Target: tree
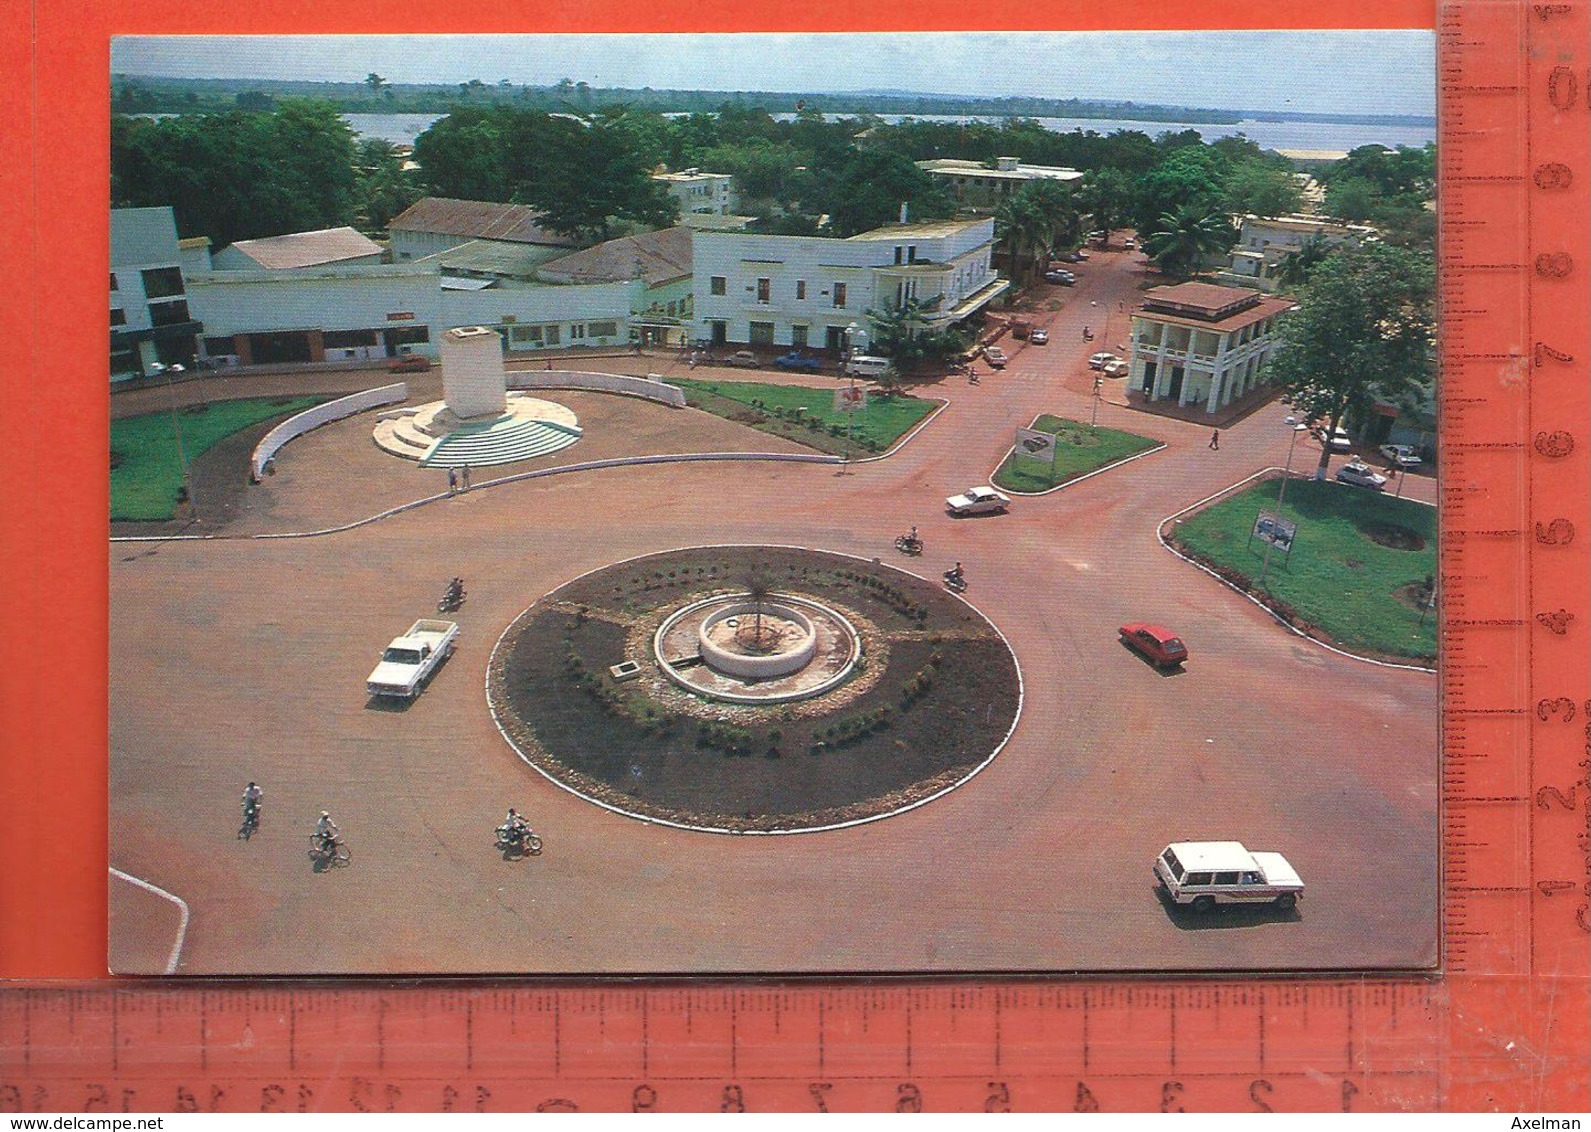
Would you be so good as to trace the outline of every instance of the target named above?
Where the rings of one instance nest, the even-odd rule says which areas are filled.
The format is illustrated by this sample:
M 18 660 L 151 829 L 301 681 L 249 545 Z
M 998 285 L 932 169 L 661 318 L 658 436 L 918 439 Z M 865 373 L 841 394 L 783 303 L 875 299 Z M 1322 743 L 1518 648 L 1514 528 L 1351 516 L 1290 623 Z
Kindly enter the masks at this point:
M 1186 208 L 1207 214 L 1221 207 L 1223 182 L 1227 171 L 1224 159 L 1203 146 L 1191 146 L 1175 150 L 1153 169 L 1139 178 L 1135 190 L 1131 218 L 1140 234 L 1153 231 L 1162 217 Z
M 384 88 L 391 86 L 387 80 L 375 72 L 370 72 L 363 82 L 370 88 L 372 102 L 377 101 Z
M 879 308 L 866 310 L 866 315 L 871 326 L 872 348 L 891 358 L 898 368 L 910 367 L 927 355 L 927 343 L 924 339 L 930 313 L 939 306 L 937 300 L 929 304 L 912 297 L 906 297 L 900 301 L 887 301 Z
M 545 132 L 547 147 L 536 156 L 540 157 L 538 175 L 516 187 L 516 198 L 538 209 L 543 224 L 553 232 L 599 240 L 609 237 L 615 220 L 625 220 L 652 227 L 668 227 L 678 220 L 678 205 L 661 184 L 651 180 L 649 167 L 633 148 L 624 130 L 612 120 L 601 116 L 584 120 L 551 119 Z
M 385 229 L 391 219 L 421 198 L 421 190 L 404 170 L 402 161 L 393 145 L 380 138 L 364 138 L 357 145 L 358 190 L 361 212 L 369 229 L 376 230 Z
M 1295 213 L 1301 205 L 1301 193 L 1290 169 L 1282 168 L 1263 161 L 1249 160 L 1234 165 L 1224 184 L 1225 205 L 1234 214 L 1252 214 L 1262 217 L 1275 217 Z
M 1229 250 L 1235 240 L 1235 234 L 1225 213 L 1208 211 L 1195 205 L 1183 205 L 1173 212 L 1161 216 L 1154 230 L 1142 241 L 1145 252 L 1165 273 L 1185 279 L 1196 272 L 1207 256 Z
M 1020 284 L 1024 275 L 1031 276 L 1036 268 L 1035 251 L 1049 230 L 1049 224 L 1033 200 L 1019 192 L 1004 199 L 995 211 L 996 238 L 1006 249 L 1012 280 Z
M 896 222 L 903 202 L 912 221 L 940 219 L 954 215 L 954 202 L 945 189 L 910 160 L 898 154 L 874 151 L 856 151 L 826 190 L 825 210 L 830 214 L 830 229 L 835 236 L 846 237 Z
M 1088 172 L 1084 177 L 1080 203 L 1090 213 L 1093 226 L 1105 232 L 1105 241 L 1108 246 L 1111 231 L 1122 226 L 1129 213 L 1133 188 L 1132 178 L 1120 170 L 1106 167 Z
M 1341 220 L 1357 223 L 1366 220 L 1378 203 L 1378 195 L 1374 183 L 1363 177 L 1346 177 L 1334 180 L 1327 184 L 1325 206 L 1328 213 Z
M 1279 335 L 1282 344 L 1269 361 L 1269 371 L 1304 419 L 1321 421 L 1329 436 L 1349 416 L 1364 417 L 1377 401 L 1410 402 L 1434 376 L 1435 260 L 1429 253 L 1375 244 L 1355 250 L 1342 250 L 1325 257 L 1298 295 L 1299 309 L 1282 316 Z M 1315 478 L 1324 478 L 1331 450 L 1323 447 Z
M 1297 288 L 1307 283 L 1314 270 L 1333 250 L 1321 233 L 1317 232 L 1310 235 L 1299 248 L 1287 254 L 1281 262 L 1276 278 L 1277 284 L 1284 288 Z

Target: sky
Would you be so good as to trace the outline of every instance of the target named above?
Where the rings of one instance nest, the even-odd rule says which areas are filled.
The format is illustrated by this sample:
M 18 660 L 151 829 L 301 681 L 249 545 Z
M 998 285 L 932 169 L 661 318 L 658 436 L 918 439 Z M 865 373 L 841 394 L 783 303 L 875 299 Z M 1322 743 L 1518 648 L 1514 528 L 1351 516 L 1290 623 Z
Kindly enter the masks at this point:
M 551 85 L 566 77 L 598 86 L 819 93 L 882 89 L 941 94 L 1078 98 L 1211 108 L 1365 114 L 1435 114 L 1435 39 L 1431 31 L 1220 32 L 794 34 L 535 36 L 120 37 L 112 42 L 111 65 L 115 74 L 203 78 L 270 78 L 360 82 L 372 71 L 395 83 L 511 82 L 517 85 Z

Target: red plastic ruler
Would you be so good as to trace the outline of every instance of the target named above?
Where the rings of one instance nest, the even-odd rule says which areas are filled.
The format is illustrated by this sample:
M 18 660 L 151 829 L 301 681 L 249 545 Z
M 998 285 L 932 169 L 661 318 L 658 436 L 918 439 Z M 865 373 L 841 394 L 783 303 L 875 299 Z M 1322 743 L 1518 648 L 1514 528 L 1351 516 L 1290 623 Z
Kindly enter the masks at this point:
M 0 992 L 0 1110 L 655 1110 L 1587 1110 L 1591 897 L 1591 383 L 1591 223 L 1591 0 L 1544 4 L 1480 1 L 1446 5 L 1440 15 L 1443 380 L 1441 393 L 1444 632 L 1444 975 L 1422 978 L 736 984 L 113 984 Z

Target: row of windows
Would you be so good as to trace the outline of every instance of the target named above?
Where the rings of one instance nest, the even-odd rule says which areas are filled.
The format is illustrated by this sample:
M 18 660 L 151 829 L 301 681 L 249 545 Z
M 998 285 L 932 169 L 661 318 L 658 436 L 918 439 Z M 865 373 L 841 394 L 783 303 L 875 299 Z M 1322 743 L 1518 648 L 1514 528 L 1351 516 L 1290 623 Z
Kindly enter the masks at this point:
M 181 295 L 185 293 L 181 268 L 173 266 L 160 268 L 144 269 L 140 273 L 144 291 L 148 299 L 158 299 Z M 120 290 L 118 278 L 116 272 L 110 272 L 109 277 L 110 291 L 114 293 Z
M 772 279 L 768 277 L 758 277 L 754 287 L 757 303 L 768 303 L 772 301 Z M 835 281 L 832 285 L 832 305 L 836 308 L 845 308 L 847 304 L 847 283 Z M 711 276 L 709 280 L 710 295 L 725 296 L 727 292 L 727 276 Z M 807 280 L 796 280 L 794 297 L 796 301 L 807 301 Z
M 548 346 L 561 344 L 562 338 L 561 324 L 530 325 L 513 324 L 507 327 L 509 341 L 514 344 L 534 346 Z M 615 320 L 585 323 L 574 323 L 569 326 L 569 338 L 571 342 L 581 341 L 588 338 L 613 338 L 618 336 L 618 324 Z

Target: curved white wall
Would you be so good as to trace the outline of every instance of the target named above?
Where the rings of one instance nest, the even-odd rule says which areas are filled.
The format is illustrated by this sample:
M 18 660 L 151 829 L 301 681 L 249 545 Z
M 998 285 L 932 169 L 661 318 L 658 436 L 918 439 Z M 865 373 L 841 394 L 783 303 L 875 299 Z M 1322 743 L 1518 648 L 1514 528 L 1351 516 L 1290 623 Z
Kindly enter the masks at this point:
M 324 403 L 297 414 L 272 429 L 257 445 L 251 457 L 251 476 L 256 483 L 263 477 L 265 466 L 280 448 L 293 439 L 324 424 L 381 406 L 401 402 L 408 398 L 406 383 L 372 389 Z
M 684 391 L 659 380 L 632 376 L 559 370 L 512 370 L 507 373 L 508 387 L 515 389 L 580 389 L 609 392 L 638 396 L 678 408 L 687 406 Z

